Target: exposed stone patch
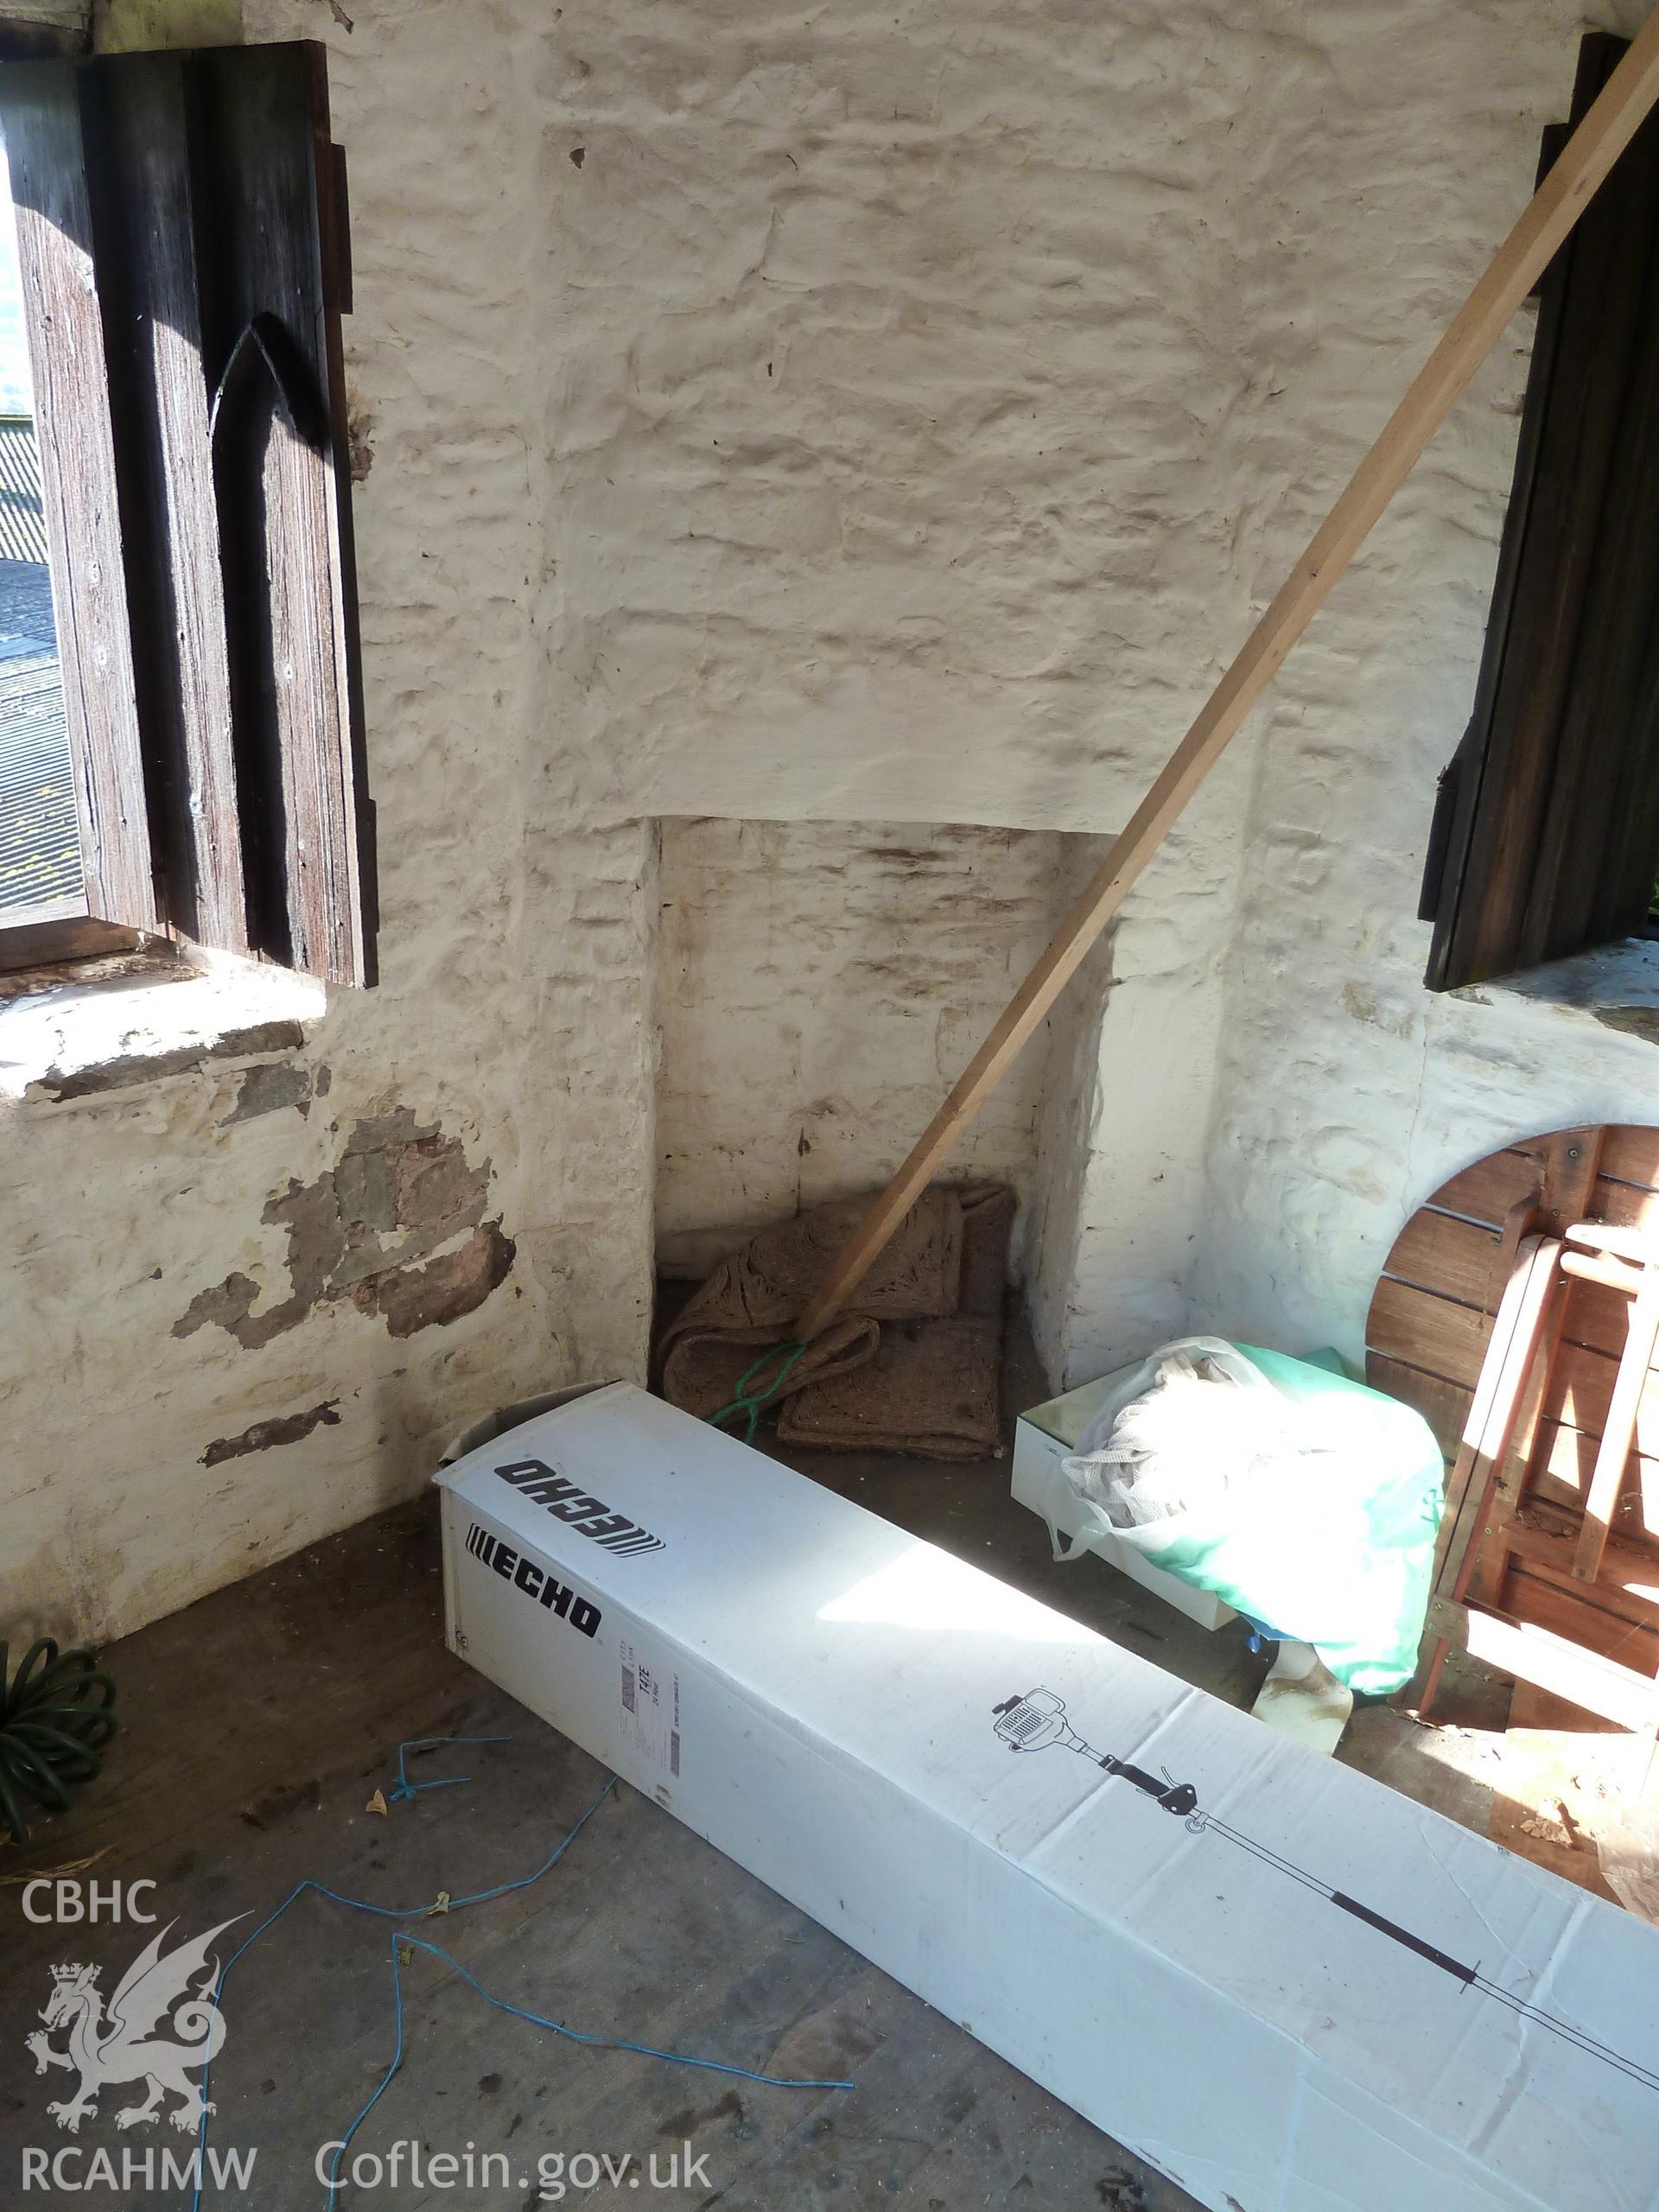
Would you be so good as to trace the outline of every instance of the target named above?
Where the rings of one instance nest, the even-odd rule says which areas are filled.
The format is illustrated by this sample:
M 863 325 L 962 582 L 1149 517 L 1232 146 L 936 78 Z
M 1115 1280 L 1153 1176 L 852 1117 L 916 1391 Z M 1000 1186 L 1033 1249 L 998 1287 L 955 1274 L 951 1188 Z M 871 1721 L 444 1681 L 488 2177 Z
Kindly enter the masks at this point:
M 492 1171 L 489 1159 L 469 1165 L 461 1141 L 404 1109 L 358 1122 L 346 1137 L 337 1165 L 308 1183 L 295 1179 L 264 1205 L 262 1219 L 288 1230 L 289 1294 L 259 1311 L 260 1286 L 241 1270 L 194 1297 L 172 1329 L 181 1338 L 211 1323 L 223 1328 L 245 1349 L 258 1350 L 322 1306 L 349 1298 L 360 1312 L 380 1313 L 391 1334 L 401 1338 L 473 1311 L 509 1273 L 517 1249 L 497 1220 L 483 1221 Z
M 1638 1005 L 1600 1006 L 1591 1007 L 1595 1018 L 1605 1027 L 1653 1042 L 1659 1042 L 1659 1007 Z
M 395 1156 L 395 1211 L 399 1227 L 431 1229 L 444 1228 L 465 1218 L 477 1219 L 487 1190 L 488 1168 L 469 1169 L 460 1147 L 436 1135 L 399 1148 Z
M 224 1122 L 226 1127 L 292 1106 L 297 1108 L 302 1116 L 308 1116 L 312 1090 L 310 1072 L 302 1061 L 286 1060 L 258 1064 L 244 1073 L 235 1103 Z
M 337 1400 L 328 1400 L 299 1414 L 256 1422 L 237 1435 L 213 1440 L 200 1456 L 200 1465 L 210 1468 L 234 1458 L 302 1440 L 320 1426 L 336 1426 L 340 1422 Z
M 212 1321 L 238 1335 L 258 1295 L 258 1287 L 252 1278 L 238 1271 L 232 1273 L 219 1284 L 199 1293 L 173 1326 L 172 1334 L 176 1338 L 186 1338 Z
M 346 389 L 346 437 L 348 451 L 350 480 L 354 484 L 365 480 L 372 469 L 375 455 L 370 438 L 375 426 L 374 416 L 363 396 L 348 379 Z
M 405 1338 L 429 1325 L 447 1324 L 474 1310 L 505 1279 L 517 1252 L 514 1241 L 504 1236 L 498 1223 L 490 1222 L 474 1230 L 460 1248 L 414 1269 L 391 1269 L 359 1285 L 354 1299 L 362 1309 L 379 1312 L 393 1338 Z

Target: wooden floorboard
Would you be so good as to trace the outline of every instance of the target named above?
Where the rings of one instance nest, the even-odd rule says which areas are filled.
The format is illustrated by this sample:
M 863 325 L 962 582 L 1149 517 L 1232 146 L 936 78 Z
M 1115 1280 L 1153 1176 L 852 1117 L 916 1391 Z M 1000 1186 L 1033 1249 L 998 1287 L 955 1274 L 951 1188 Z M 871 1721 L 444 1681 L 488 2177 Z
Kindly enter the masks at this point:
M 630 1789 L 616 1786 L 557 1867 L 514 1895 L 412 1924 L 506 2001 L 583 2029 L 704 2055 L 760 2072 L 854 2082 L 853 2091 L 779 2089 L 613 2050 L 585 2050 L 489 2007 L 442 1961 L 417 1952 L 405 1967 L 404 2066 L 353 2148 L 384 2154 L 395 2140 L 506 2157 L 509 2183 L 467 2190 L 394 2185 L 341 2192 L 340 2207 L 528 2209 L 562 2178 L 542 2163 L 582 2152 L 703 2162 L 695 2185 L 544 2200 L 761 2208 L 1039 2206 L 1067 2212 L 1182 2212 L 1192 2201 Z M 185 1936 L 236 1917 L 235 1942 L 304 1880 L 404 1908 L 514 1879 L 533 1870 L 604 1787 L 604 1770 L 445 1651 L 435 1514 L 424 1499 L 315 1548 L 111 1648 L 124 1725 L 101 1783 L 21 1851 L 0 1851 L 0 2202 L 13 2202 L 26 2147 L 124 2153 L 191 2146 L 171 2129 L 117 2132 L 112 2115 L 134 2093 L 112 2087 L 78 2135 L 60 2133 L 45 2107 L 73 2088 L 68 2074 L 37 2077 L 22 2049 L 61 1963 L 97 1962 L 109 1990 L 151 1929 L 29 1925 L 14 1875 L 99 1852 L 98 1880 L 155 1878 L 154 1907 Z M 206 2206 L 322 2207 L 313 2161 L 373 2091 L 394 2047 L 389 1926 L 313 1892 L 303 1895 L 236 1966 L 223 1993 L 228 2038 L 213 2070 L 211 2145 L 257 2151 L 255 2187 L 204 2194 Z M 364 1809 L 375 1787 L 391 1788 L 399 1739 L 437 1733 L 506 1735 L 500 1745 L 454 1746 L 410 1759 L 410 1778 L 471 1777 L 373 1816 Z M 944 1471 L 922 1468 L 886 1503 L 937 1515 Z M 136 2184 L 102 2201 L 182 2212 L 188 2196 Z M 1121 1622 L 1116 1577 L 1071 1586 Z M 858 1495 L 873 1471 L 843 1464 L 840 1484 Z M 46 2189 L 26 2198 L 46 2207 L 87 2200 Z M 956 1529 L 961 1548 L 982 1550 L 976 1523 Z M 1036 1547 L 1014 1579 L 1042 1580 Z

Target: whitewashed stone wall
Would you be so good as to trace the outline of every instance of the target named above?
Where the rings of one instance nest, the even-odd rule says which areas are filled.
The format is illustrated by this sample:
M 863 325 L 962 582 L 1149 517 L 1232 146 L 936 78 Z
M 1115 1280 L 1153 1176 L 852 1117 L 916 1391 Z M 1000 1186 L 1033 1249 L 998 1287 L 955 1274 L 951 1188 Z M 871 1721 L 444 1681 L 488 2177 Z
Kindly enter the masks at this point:
M 649 1005 L 653 853 L 649 828 L 608 801 L 567 733 L 572 687 L 552 668 L 555 574 L 544 452 L 547 177 L 540 168 L 550 11 L 538 6 L 359 8 L 350 41 L 321 7 L 251 8 L 251 35 L 333 34 L 336 134 L 350 151 L 357 310 L 346 327 L 373 464 L 356 498 L 372 783 L 379 816 L 382 987 L 336 996 L 301 1047 L 212 1058 L 161 1077 L 136 1066 L 117 1089 L 1 1107 L 0 1636 L 36 1624 L 99 1638 L 132 1627 L 412 1491 L 455 1428 L 489 1407 L 582 1374 L 640 1373 L 649 1298 L 652 1086 Z M 393 1335 L 411 1316 L 357 1302 L 357 1269 L 381 1257 L 403 1296 L 423 1266 L 462 1267 L 479 1215 L 516 1246 L 507 1275 L 470 1313 Z M 434 1130 L 461 1155 L 349 1148 L 398 1126 Z
M 292 1103 L 241 1116 L 246 1068 L 219 1060 L 84 1097 L 0 1108 L 5 1612 L 99 1635 L 129 1627 L 411 1490 L 445 1433 L 487 1404 L 581 1372 L 639 1372 L 652 1257 L 654 816 L 861 827 L 950 823 L 1101 834 L 1119 825 L 1527 193 L 1541 124 L 1563 109 L 1581 19 L 1570 0 L 1373 0 L 1373 4 L 951 0 L 788 13 L 747 0 L 249 0 L 248 35 L 324 38 L 352 175 L 358 289 L 349 361 L 373 467 L 357 494 L 372 772 L 381 823 L 384 987 L 341 1001 L 250 1096 Z M 1307 642 L 1287 685 L 1136 893 L 1105 957 L 1064 1010 L 1032 1173 L 1033 1297 L 1050 1362 L 1075 1375 L 1192 1315 L 1266 1333 L 1353 1335 L 1368 1276 L 1398 1217 L 1450 1160 L 1564 1113 L 1645 1110 L 1647 1047 L 1585 1019 L 1541 1086 L 1535 1072 L 1543 1013 L 1421 1003 L 1414 893 L 1433 781 L 1466 714 L 1525 360 L 1516 331 Z M 328 1262 L 315 1297 L 281 1207 L 336 1205 L 325 1236 L 383 1235 L 391 1270 L 459 1251 L 385 1208 L 348 1147 L 401 1114 L 459 1147 L 458 1180 L 515 1247 L 511 1268 L 471 1313 L 397 1338 L 347 1282 L 361 1248 Z M 212 1449 L 328 1406 L 304 1435 L 204 1461 Z M 837 1164 L 874 1175 L 898 1142 L 897 1109 L 872 1116 L 880 1143 Z M 788 1090 L 755 1100 L 756 1129 L 790 1128 Z
M 1191 1320 L 1292 1350 L 1331 1342 L 1356 1355 L 1377 1271 L 1404 1217 L 1454 1169 L 1516 1137 L 1584 1121 L 1659 1121 L 1654 958 L 1647 948 L 1538 979 L 1535 995 L 1497 987 L 1436 997 L 1421 988 L 1430 931 L 1414 918 L 1433 782 L 1459 739 L 1470 711 L 1531 338 L 1531 310 L 1523 313 L 1291 662 L 1258 721 L 1223 1006 L 1203 1218 L 1188 1291 Z M 1290 489 L 1261 573 L 1279 569 L 1332 486 L 1293 457 L 1354 444 L 1433 333 L 1529 183 L 1540 119 L 1563 112 L 1579 25 L 1547 9 L 1502 8 L 1489 16 L 1448 10 L 1439 37 L 1455 40 L 1481 25 L 1485 72 L 1442 66 L 1442 108 L 1376 119 L 1345 139 L 1343 191 L 1321 188 L 1331 166 L 1306 143 L 1290 170 L 1298 226 L 1326 240 L 1317 260 L 1280 266 L 1270 293 L 1274 322 L 1287 334 L 1283 428 L 1269 463 Z M 1332 290 L 1326 250 L 1383 283 Z M 1645 9 L 1593 10 L 1593 26 L 1633 32 Z M 1365 245 L 1379 215 L 1395 233 L 1393 254 Z M 1599 995 L 1603 1014 L 1569 1002 Z

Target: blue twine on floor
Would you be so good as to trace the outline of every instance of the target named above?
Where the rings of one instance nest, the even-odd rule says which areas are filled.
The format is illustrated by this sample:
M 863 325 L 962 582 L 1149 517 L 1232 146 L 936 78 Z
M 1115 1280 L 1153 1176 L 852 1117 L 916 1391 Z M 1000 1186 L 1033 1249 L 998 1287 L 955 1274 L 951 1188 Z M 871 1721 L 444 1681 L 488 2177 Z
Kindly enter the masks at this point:
M 404 1762 L 407 1752 L 449 1744 L 495 1745 L 508 1742 L 512 1738 L 499 1736 L 473 1737 L 468 1736 L 412 1739 L 398 1746 L 398 1779 L 397 1786 L 389 1793 L 389 1803 L 411 1800 L 417 1793 L 448 1786 L 456 1786 L 470 1781 L 473 1777 L 442 1777 L 418 1783 L 410 1783 L 406 1776 Z
M 724 2073 L 762 2085 L 789 2088 L 852 2090 L 851 2081 L 817 2081 L 770 2076 L 727 2063 L 581 2031 L 515 2005 L 487 1991 L 469 1972 L 440 1948 L 404 1930 L 389 1937 L 396 2012 L 395 2053 L 385 2076 L 339 2143 L 332 2164 L 325 2212 L 334 2212 L 339 2191 L 339 2164 L 350 2143 L 399 2069 L 404 2052 L 404 1997 L 397 1952 L 398 1944 L 425 1950 L 445 1962 L 492 2006 L 580 2044 L 632 2052 L 696 2069 Z M 309 1890 L 347 1908 L 384 1918 L 405 1921 L 429 1916 L 435 1908 L 430 1900 L 411 1908 L 391 1908 L 346 1897 L 308 1877 L 251 1933 L 226 1963 L 208 1996 L 218 2004 L 231 1971 L 251 1947 Z M 614 1774 L 544 1861 L 529 1875 L 448 1901 L 437 1910 L 450 1912 L 486 1903 L 533 1885 L 553 1868 L 614 1789 L 618 1779 Z M 398 1746 L 399 1787 L 392 1792 L 393 1802 L 467 1777 L 446 1778 L 429 1783 L 408 1784 L 404 1758 L 408 1751 L 449 1743 L 505 1743 L 510 1737 L 414 1738 Z M 212 2062 L 203 2068 L 200 2088 L 203 2102 L 197 2141 L 198 2161 L 189 2212 L 201 2212 L 208 2126 L 207 2099 Z
M 334 2212 L 339 2187 L 340 2164 L 356 2133 L 390 2085 L 400 2067 L 404 2051 L 404 1999 L 398 1951 L 421 1949 L 443 1962 L 492 2007 L 582 2045 L 626 2052 L 743 2079 L 760 2085 L 791 2088 L 850 2090 L 855 2085 L 850 2081 L 809 2080 L 772 2076 L 728 2063 L 664 2050 L 623 2038 L 583 2032 L 515 2005 L 485 1988 L 468 1970 L 442 1948 L 405 1931 L 396 1931 L 388 1938 L 396 2001 L 397 2033 L 393 2057 L 381 2082 L 337 2145 L 330 2167 L 327 2212 Z

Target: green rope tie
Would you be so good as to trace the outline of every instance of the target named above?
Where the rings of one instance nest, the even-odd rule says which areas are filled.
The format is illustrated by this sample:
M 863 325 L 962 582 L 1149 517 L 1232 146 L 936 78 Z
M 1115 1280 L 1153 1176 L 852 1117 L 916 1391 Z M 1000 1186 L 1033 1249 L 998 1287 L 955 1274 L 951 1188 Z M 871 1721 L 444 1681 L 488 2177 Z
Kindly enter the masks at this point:
M 789 1373 L 808 1348 L 804 1341 L 783 1340 L 764 1350 L 739 1379 L 732 1400 L 708 1417 L 709 1424 L 720 1427 L 729 1417 L 741 1413 L 747 1417 L 742 1441 L 753 1443 L 763 1408 L 782 1386 Z M 752 1392 L 749 1387 L 752 1377 L 779 1353 L 788 1354 L 769 1382 Z

